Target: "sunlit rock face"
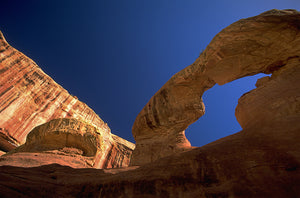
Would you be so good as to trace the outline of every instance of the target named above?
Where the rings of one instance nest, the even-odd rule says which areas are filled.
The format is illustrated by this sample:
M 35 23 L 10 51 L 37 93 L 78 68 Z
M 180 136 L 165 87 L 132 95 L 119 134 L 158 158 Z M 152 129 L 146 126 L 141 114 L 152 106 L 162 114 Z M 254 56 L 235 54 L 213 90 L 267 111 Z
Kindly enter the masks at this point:
M 0 31 L 0 125 L 0 148 L 4 153 L 10 151 L 25 142 L 27 134 L 32 130 L 32 134 L 35 134 L 33 129 L 37 126 L 58 118 L 72 118 L 89 123 L 96 127 L 97 131 L 101 134 L 102 157 L 98 157 L 96 165 L 91 165 L 97 168 L 127 166 L 134 146 L 135 145 L 112 134 L 107 124 L 103 122 L 101 118 L 91 109 L 84 103 L 78 100 L 77 97 L 71 95 L 51 78 L 47 75 L 29 58 L 9 45 L 6 41 L 2 33 Z M 64 140 L 72 130 L 65 134 L 61 134 L 55 140 L 54 136 L 47 140 L 52 141 L 52 145 L 57 144 L 64 144 Z M 85 145 L 86 152 L 98 152 L 92 141 L 90 145 L 86 142 L 81 145 Z M 74 139 L 78 142 L 83 141 L 87 141 L 87 139 Z M 43 134 L 38 134 L 37 137 L 43 137 Z M 28 144 L 32 140 L 29 138 L 27 143 Z M 56 122 L 49 122 L 50 125 Z M 38 131 L 42 132 L 39 127 Z
M 110 135 L 110 130 L 106 123 L 104 123 L 98 115 L 84 103 L 80 101 L 75 97 L 71 95 L 51 78 L 47 75 L 29 58 L 9 45 L 5 40 L 1 32 L 0 35 L 0 103 L 0 128 L 18 145 L 25 143 L 25 140 L 28 133 L 35 127 L 56 118 L 74 118 L 84 120 L 92 123 L 102 130 L 104 134 Z
M 73 169 L 69 167 L 54 164 L 30 168 L 6 166 L 0 166 L 0 197 L 18 197 L 23 196 L 42 197 L 163 197 L 189 198 L 194 197 L 270 197 L 274 198 L 291 197 L 300 197 L 300 132 L 299 92 L 300 88 L 300 13 L 293 10 L 272 10 L 258 16 L 241 20 L 228 27 L 218 34 L 194 64 L 181 71 L 170 79 L 152 98 L 138 116 L 133 128 L 133 132 L 137 142 L 132 164 L 141 165 L 112 169 Z M 272 76 L 259 79 L 256 84 L 257 88 L 243 95 L 239 100 L 236 110 L 236 116 L 243 129 L 242 131 L 211 143 L 199 148 L 191 148 L 183 133 L 183 129 L 204 113 L 204 106 L 200 98 L 203 92 L 216 82 L 222 84 L 234 79 L 260 72 L 272 73 Z M 256 46 L 246 45 L 244 49 L 243 42 L 259 43 L 268 41 L 269 45 L 264 46 L 267 53 L 261 55 L 260 60 L 253 58 L 255 65 L 247 67 L 240 65 L 236 66 L 232 61 L 232 70 L 226 63 L 236 59 L 236 64 L 246 55 L 254 54 Z M 87 153 L 93 153 L 94 143 L 87 148 L 83 146 L 76 146 L 76 152 Z M 272 52 L 271 47 L 280 46 L 284 49 L 281 53 Z M 227 52 L 222 52 L 225 56 L 218 56 L 219 49 L 225 49 L 223 45 L 229 47 Z M 222 65 L 217 64 L 227 57 L 233 57 Z M 231 36 L 221 38 L 223 33 L 229 34 L 230 30 L 234 30 Z M 225 75 L 217 70 L 231 71 L 230 75 Z M 240 39 L 241 45 L 229 45 Z M 236 28 L 239 23 L 245 24 L 242 29 Z M 274 58 L 269 58 L 269 52 L 274 54 Z M 44 136 L 46 142 L 52 138 Z M 34 143 L 37 139 L 33 138 L 29 142 Z M 281 30 L 279 37 L 273 37 Z M 259 46 L 259 52 L 265 51 Z M 248 64 L 250 59 L 242 64 Z M 263 31 L 264 23 L 267 28 Z M 289 39 L 290 45 L 285 44 Z M 259 39 L 254 35 L 260 35 Z
M 221 85 L 242 77 L 263 73 L 277 75 L 279 69 L 286 66 L 289 62 L 298 60 L 300 55 L 300 21 L 299 12 L 292 10 L 271 10 L 255 17 L 239 20 L 226 28 L 216 35 L 208 46 L 200 55 L 194 63 L 176 74 L 154 95 L 138 115 L 132 129 L 134 137 L 136 141 L 136 146 L 132 158 L 131 165 L 139 165 L 152 162 L 164 156 L 190 149 L 191 147 L 184 134 L 184 130 L 203 115 L 205 111 L 204 103 L 202 101 L 202 94 L 217 83 Z M 251 106 L 245 105 L 237 110 L 238 119 L 244 130 L 246 126 L 244 122 L 254 123 L 253 119 L 263 120 L 266 115 L 260 114 L 261 112 L 258 107 L 264 107 L 263 102 Z M 298 96 L 294 95 L 294 98 L 286 99 L 287 95 L 281 95 L 280 98 L 286 98 L 280 102 L 298 101 Z M 278 91 L 284 89 L 283 84 L 281 89 L 277 90 L 277 94 L 297 94 Z M 270 111 L 269 119 L 272 119 L 272 111 Z M 276 91 L 273 88 L 267 92 Z M 247 112 L 252 108 L 254 112 Z M 291 87 L 296 85 L 284 85 Z M 282 104 L 278 101 L 278 105 Z
M 0 34 L 0 102 L 0 128 L 18 145 L 25 143 L 26 135 L 35 127 L 56 118 L 74 118 L 84 120 L 92 123 L 109 136 L 110 130 L 106 123 L 104 123 L 98 115 L 84 103 L 80 101 L 75 97 L 71 95 L 51 78 L 47 75 L 29 58 L 9 45 L 5 40 L 1 32 Z
M 124 140 L 123 141 L 116 141 L 112 138 L 110 141 L 111 145 L 107 152 L 107 146 L 103 140 L 103 133 L 96 127 L 83 121 L 75 119 L 61 118 L 63 119 L 55 119 L 36 127 L 29 133 L 25 144 L 20 146 L 1 157 L 0 165 L 10 165 L 24 167 L 32 167 L 55 163 L 76 168 L 107 168 L 128 166 L 132 150 L 132 144 Z

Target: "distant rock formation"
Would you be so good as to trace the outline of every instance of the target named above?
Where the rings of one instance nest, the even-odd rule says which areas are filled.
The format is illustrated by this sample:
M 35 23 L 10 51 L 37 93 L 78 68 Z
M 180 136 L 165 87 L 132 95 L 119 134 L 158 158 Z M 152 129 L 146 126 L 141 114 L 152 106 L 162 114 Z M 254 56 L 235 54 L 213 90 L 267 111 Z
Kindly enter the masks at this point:
M 152 162 L 162 157 L 170 155 L 185 150 L 191 149 L 190 142 L 185 138 L 184 130 L 191 124 L 200 118 L 205 113 L 205 109 L 202 99 L 202 94 L 217 83 L 221 85 L 239 78 L 260 73 L 278 73 L 277 71 L 291 62 L 299 60 L 300 52 L 300 38 L 299 34 L 300 24 L 299 12 L 292 10 L 287 10 L 281 11 L 275 10 L 271 10 L 255 17 L 240 20 L 224 29 L 220 33 L 216 35 L 208 46 L 200 55 L 194 63 L 176 74 L 154 95 L 138 115 L 134 123 L 132 130 L 136 143 L 136 148 L 133 153 L 131 165 L 140 165 Z M 248 107 L 243 107 L 243 111 L 246 118 L 243 118 L 238 107 L 239 122 L 253 122 L 254 119 L 262 118 L 267 115 L 258 116 L 261 110 L 252 113 L 253 119 L 249 119 L 250 118 L 248 110 L 252 108 Z M 297 101 L 298 94 L 294 91 L 295 97 L 290 101 Z M 245 125 L 241 123 L 242 129 L 246 129 Z M 277 109 L 273 109 L 270 113 L 277 111 Z M 283 99 L 282 103 L 289 102 Z M 296 85 L 289 85 L 290 88 Z M 287 97 L 283 95 L 279 98 Z
M 133 133 L 137 142 L 131 164 L 136 165 L 122 168 L 95 170 L 97 169 L 75 169 L 55 164 L 29 168 L 6 166 L 0 166 L 0 197 L 7 197 L 115 197 L 207 197 L 270 197 L 274 198 L 291 197 L 300 197 L 300 79 L 300 12 L 293 10 L 271 10 L 255 17 L 241 20 L 224 29 L 211 42 L 195 63 L 173 76 L 150 100 L 138 116 L 133 127 Z M 223 84 L 242 77 L 259 73 L 272 73 L 272 76 L 259 79 L 256 84 L 257 88 L 243 95 L 239 100 L 236 110 L 236 116 L 243 129 L 242 131 L 198 148 L 191 147 L 184 134 L 184 129 L 204 113 L 204 107 L 201 97 L 204 91 L 216 83 Z M 38 133 L 33 131 L 28 137 L 28 143 L 18 149 L 44 151 L 45 147 L 58 150 L 68 144 L 61 143 L 51 144 L 52 135 L 63 133 L 40 128 Z M 75 146 L 74 152 L 92 156 L 98 144 L 77 145 L 78 137 L 70 142 L 71 147 Z M 83 143 L 90 141 L 80 136 Z M 42 131 L 49 131 L 49 137 Z M 47 144 L 36 143 L 42 140 Z M 98 136 L 93 133 L 92 140 Z M 36 149 L 35 145 L 45 145 L 40 147 Z M 94 127 L 89 126 L 92 132 Z M 6 159 L 1 157 L 0 162 Z M 100 146 L 102 141 L 99 136 Z
M 101 136 L 102 145 L 102 157 L 98 163 L 97 168 L 127 166 L 134 146 L 135 145 L 110 133 L 110 128 L 101 119 L 97 114 L 84 103 L 80 101 L 75 97 L 71 95 L 51 78 L 47 75 L 29 58 L 9 45 L 6 41 L 2 33 L 0 32 L 0 125 L 0 148 L 4 153 L 10 151 L 20 145 L 25 143 L 26 136 L 33 128 L 37 126 L 58 118 L 74 118 L 91 124 L 96 127 Z M 122 156 L 124 152 L 127 156 Z M 58 144 L 60 140 L 56 140 Z M 53 122 L 48 123 L 53 125 Z M 42 134 L 36 135 L 41 136 Z

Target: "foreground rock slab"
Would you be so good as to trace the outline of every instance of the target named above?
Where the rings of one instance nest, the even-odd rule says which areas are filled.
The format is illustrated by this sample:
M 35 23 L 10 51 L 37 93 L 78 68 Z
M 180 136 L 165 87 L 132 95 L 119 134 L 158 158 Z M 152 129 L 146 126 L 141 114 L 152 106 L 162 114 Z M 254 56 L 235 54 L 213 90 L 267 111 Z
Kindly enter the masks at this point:
M 299 187 L 300 181 L 300 166 L 299 159 L 293 154 L 299 152 L 299 124 L 292 130 L 287 130 L 283 128 L 269 126 L 265 128 L 243 131 L 212 143 L 200 148 L 196 148 L 186 152 L 176 154 L 159 160 L 153 163 L 138 167 L 130 167 L 119 169 L 106 169 L 102 170 L 90 169 L 73 169 L 69 167 L 56 165 L 50 165 L 32 168 L 27 168 L 4 166 L 0 166 L 0 193 L 1 197 L 100 197 L 128 197 L 132 198 L 147 197 L 239 197 L 270 197 L 274 198 L 291 197 L 300 197 Z M 272 133 L 265 133 L 266 129 L 276 133 L 283 132 L 286 138 L 274 139 Z

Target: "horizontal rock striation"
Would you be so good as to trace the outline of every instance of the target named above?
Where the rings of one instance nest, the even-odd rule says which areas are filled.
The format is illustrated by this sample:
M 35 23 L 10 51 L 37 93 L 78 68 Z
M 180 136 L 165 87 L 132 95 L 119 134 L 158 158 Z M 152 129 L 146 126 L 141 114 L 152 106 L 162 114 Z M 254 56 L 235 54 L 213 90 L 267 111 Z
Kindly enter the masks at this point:
M 257 16 L 240 20 L 229 26 L 216 35 L 207 47 L 200 55 L 194 63 L 176 74 L 154 95 L 138 115 L 134 123 L 132 130 L 136 143 L 136 148 L 133 153 L 131 165 L 139 165 L 151 162 L 165 156 L 191 148 L 189 143 L 184 134 L 184 130 L 204 114 L 205 108 L 202 99 L 202 94 L 216 83 L 221 85 L 239 78 L 260 73 L 273 73 L 287 64 L 290 59 L 298 59 L 300 56 L 300 13 L 295 10 L 271 10 Z
M 122 166 L 129 162 L 130 156 L 134 146 L 132 143 L 126 142 L 119 138 L 113 138 L 109 128 L 95 112 L 84 103 L 78 100 L 77 97 L 71 95 L 38 67 L 36 63 L 22 53 L 15 49 L 7 43 L 2 33 L 0 31 L 0 123 L 0 150 L 7 152 L 20 145 L 25 143 L 27 134 L 35 127 L 58 118 L 74 118 L 94 125 L 101 134 L 103 145 L 102 151 L 104 156 L 109 153 L 111 159 L 107 161 L 105 157 L 101 158 L 99 164 L 107 163 L 107 167 L 117 167 Z M 127 154 L 124 157 L 123 152 Z M 124 159 L 121 159 L 123 155 Z

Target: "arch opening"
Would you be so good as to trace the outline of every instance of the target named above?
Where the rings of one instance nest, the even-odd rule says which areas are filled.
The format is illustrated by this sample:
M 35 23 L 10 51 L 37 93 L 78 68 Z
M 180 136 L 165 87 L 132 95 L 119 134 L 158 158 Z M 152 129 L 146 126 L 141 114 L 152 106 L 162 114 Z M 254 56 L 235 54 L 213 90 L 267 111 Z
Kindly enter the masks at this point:
M 242 129 L 235 116 L 235 109 L 238 103 L 238 99 L 244 94 L 256 88 L 255 84 L 257 80 L 266 76 L 271 76 L 271 74 L 265 74 L 261 73 L 253 76 L 249 76 L 238 79 L 220 86 L 221 85 L 216 84 L 215 86 L 204 92 L 203 96 L 202 96 L 205 107 L 205 114 L 192 124 L 187 127 L 185 135 L 192 145 L 199 147 L 207 144 L 219 139 L 235 133 L 241 131 Z

